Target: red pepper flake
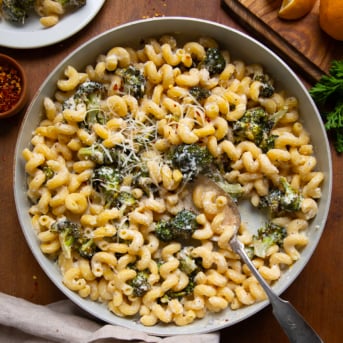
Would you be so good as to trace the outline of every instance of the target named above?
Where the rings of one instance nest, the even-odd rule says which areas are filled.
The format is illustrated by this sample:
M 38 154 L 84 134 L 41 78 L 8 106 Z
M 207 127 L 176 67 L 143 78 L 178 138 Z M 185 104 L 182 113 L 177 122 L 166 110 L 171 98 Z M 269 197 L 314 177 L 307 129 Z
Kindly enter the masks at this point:
M 2 65 L 0 68 L 0 113 L 3 113 L 11 109 L 19 100 L 22 89 L 21 81 L 22 81 L 18 70 L 8 65 Z

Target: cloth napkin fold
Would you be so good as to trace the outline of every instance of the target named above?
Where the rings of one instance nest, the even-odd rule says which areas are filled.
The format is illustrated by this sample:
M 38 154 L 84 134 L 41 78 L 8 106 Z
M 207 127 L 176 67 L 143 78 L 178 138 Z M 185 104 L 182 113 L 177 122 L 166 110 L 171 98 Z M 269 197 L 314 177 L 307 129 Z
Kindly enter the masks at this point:
M 0 293 L 0 342 L 9 343 L 51 343 L 55 342 L 62 343 L 123 343 L 129 341 L 139 343 L 145 342 L 150 343 L 177 343 L 181 342 L 190 343 L 219 343 L 220 339 L 220 335 L 218 332 L 214 333 L 160 337 L 151 335 L 138 331 L 108 324 L 103 325 L 90 319 L 89 316 L 69 300 L 62 300 L 45 306 L 41 305 L 37 305 L 23 299 Z

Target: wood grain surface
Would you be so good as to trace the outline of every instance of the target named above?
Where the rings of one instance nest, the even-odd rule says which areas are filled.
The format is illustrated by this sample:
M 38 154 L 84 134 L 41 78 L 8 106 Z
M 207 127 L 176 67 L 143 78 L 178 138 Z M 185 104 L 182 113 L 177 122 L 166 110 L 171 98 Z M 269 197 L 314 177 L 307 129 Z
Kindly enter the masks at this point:
M 314 254 L 301 274 L 282 296 L 291 302 L 317 331 L 326 343 L 343 343 L 343 272 L 343 218 L 341 204 L 343 193 L 343 159 L 332 150 L 334 173 L 334 190 L 332 196 L 332 204 L 327 224 L 324 233 Z M 93 21 L 79 33 L 62 42 L 46 48 L 19 50 L 0 47 L 0 51 L 18 59 L 24 67 L 30 82 L 29 96 L 31 100 L 42 83 L 59 62 L 83 43 L 99 34 L 120 24 L 143 18 L 158 16 L 191 16 L 215 21 L 245 32 L 247 31 L 222 8 L 220 0 L 137 0 L 133 1 L 121 0 L 107 0 L 102 9 Z M 17 218 L 13 194 L 13 156 L 19 128 L 25 111 L 17 116 L 0 121 L 0 283 L 0 291 L 23 298 L 38 304 L 47 304 L 65 297 L 43 272 L 33 256 L 25 240 Z M 245 321 L 221 331 L 221 342 L 244 343 L 288 343 L 287 339 L 274 318 L 269 306 L 262 311 Z
M 319 0 L 318 0 L 310 13 L 304 17 L 298 20 L 283 20 L 278 17 L 278 13 L 282 0 L 223 0 L 223 7 L 249 32 L 257 37 L 287 62 L 291 66 L 311 83 L 317 82 L 323 74 L 328 72 L 332 59 L 343 59 L 343 42 L 336 41 L 330 37 L 320 29 L 319 22 Z

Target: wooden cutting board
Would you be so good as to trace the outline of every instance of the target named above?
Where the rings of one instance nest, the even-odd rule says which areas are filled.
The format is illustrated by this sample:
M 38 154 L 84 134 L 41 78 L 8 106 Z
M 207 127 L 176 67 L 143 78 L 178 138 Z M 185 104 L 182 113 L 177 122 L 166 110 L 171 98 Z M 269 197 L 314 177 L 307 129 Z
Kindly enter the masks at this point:
M 259 40 L 280 56 L 292 68 L 306 79 L 310 84 L 314 84 L 324 74 L 328 72 L 332 59 L 343 59 L 343 42 L 336 41 L 323 32 L 320 28 L 318 16 L 319 12 L 319 0 L 318 0 L 310 13 L 301 19 L 294 21 L 288 21 L 278 18 L 278 11 L 281 5 L 281 0 L 222 0 L 222 6 L 228 13 L 232 17 L 242 25 L 251 35 Z

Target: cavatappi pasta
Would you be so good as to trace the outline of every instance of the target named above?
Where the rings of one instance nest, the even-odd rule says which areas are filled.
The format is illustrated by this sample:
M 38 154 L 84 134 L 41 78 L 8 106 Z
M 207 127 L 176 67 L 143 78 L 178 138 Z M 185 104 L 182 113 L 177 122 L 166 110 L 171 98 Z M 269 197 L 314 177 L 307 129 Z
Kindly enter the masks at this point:
M 31 146 L 22 151 L 27 175 L 28 197 L 33 202 L 29 211 L 43 252 L 58 263 L 66 287 L 91 300 L 106 303 L 110 311 L 121 317 L 137 317 L 143 325 L 150 326 L 160 322 L 187 325 L 211 312 L 218 312 L 229 308 L 234 310 L 267 298 L 264 290 L 228 245 L 234 229 L 224 221 L 225 199 L 214 191 L 204 191 L 200 185 L 194 188 L 188 187 L 199 172 L 207 174 L 228 188 L 239 201 L 249 201 L 255 208 L 268 207 L 271 216 L 265 219 L 269 229 L 280 228 L 281 238 L 268 245 L 243 222 L 239 235 L 259 271 L 270 284 L 280 278 L 282 271 L 300 258 L 302 249 L 308 242 L 306 231 L 310 220 L 317 215 L 317 201 L 321 196 L 322 172 L 316 170 L 316 160 L 308 133 L 301 123 L 296 98 L 274 88 L 273 81 L 265 72 L 262 66 L 232 59 L 229 51 L 221 50 L 213 39 L 205 38 L 179 45 L 174 36 L 163 37 L 147 40 L 142 48 L 137 50 L 116 46 L 98 57 L 97 61 L 81 71 L 70 65 L 57 83 L 57 90 L 53 97 L 43 99 L 44 117 L 33 133 Z M 276 196 L 283 197 L 283 203 L 275 208 L 275 202 Z M 254 116 L 258 114 L 268 122 L 255 122 Z M 193 192 L 193 205 L 189 204 L 187 192 Z M 268 130 L 258 131 L 263 123 L 267 125 Z

